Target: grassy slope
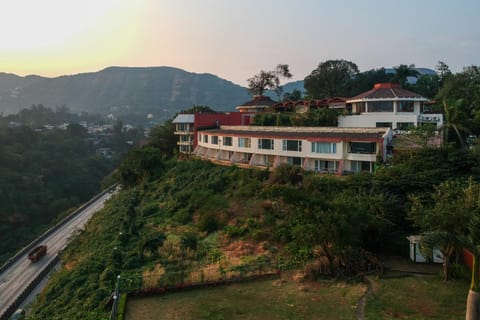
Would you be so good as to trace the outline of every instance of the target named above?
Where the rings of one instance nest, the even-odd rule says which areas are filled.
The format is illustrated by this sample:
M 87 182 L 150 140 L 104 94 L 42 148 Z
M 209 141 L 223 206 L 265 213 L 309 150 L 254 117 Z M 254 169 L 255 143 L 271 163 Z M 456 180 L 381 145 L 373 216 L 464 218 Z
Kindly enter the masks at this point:
M 437 276 L 429 276 L 427 277 L 413 277 L 393 279 L 385 279 L 375 280 L 373 295 L 368 298 L 366 303 L 365 314 L 366 319 L 460 319 L 464 318 L 466 301 L 468 290 L 468 281 L 452 281 L 444 284 Z
M 290 280 L 267 280 L 219 287 L 203 290 L 197 290 L 160 296 L 144 298 L 129 298 L 126 315 L 126 320 L 148 320 L 158 319 L 160 314 L 162 319 L 266 319 L 355 319 L 355 308 L 358 300 L 366 289 L 361 283 L 353 284 L 337 283 L 330 285 L 316 283 L 300 284 Z
M 292 206 L 287 206 L 279 197 L 296 199 L 300 197 L 322 199 L 330 199 L 342 192 L 342 197 L 335 200 L 339 206 L 338 214 L 348 211 L 350 215 L 338 216 L 336 210 L 333 218 L 363 218 L 352 214 L 357 211 L 355 194 L 373 192 L 364 176 L 356 176 L 343 180 L 320 178 L 309 181 L 311 195 L 293 186 L 285 187 L 275 179 L 281 180 L 289 176 L 289 172 L 281 172 L 267 181 L 267 172 L 217 166 L 201 161 L 186 161 L 173 164 L 157 179 L 124 191 L 109 202 L 104 210 L 97 214 L 81 236 L 75 239 L 63 255 L 64 269 L 56 274 L 34 307 L 34 319 L 107 319 L 110 309 L 108 299 L 114 286 L 117 274 L 151 274 L 178 263 L 181 255 L 192 268 L 202 268 L 213 262 L 234 263 L 261 254 L 273 259 L 289 260 L 286 248 L 292 244 L 292 234 L 300 238 L 308 228 L 292 229 L 288 217 L 294 217 Z M 356 221 L 345 220 L 339 232 L 355 230 L 359 226 Z M 395 211 L 395 207 L 380 198 L 378 204 L 389 208 L 380 207 L 382 212 Z M 187 245 L 194 245 L 195 249 L 181 252 L 181 246 L 185 244 L 185 238 Z M 314 206 L 317 211 L 322 203 L 317 201 Z M 370 212 L 368 205 L 364 212 Z

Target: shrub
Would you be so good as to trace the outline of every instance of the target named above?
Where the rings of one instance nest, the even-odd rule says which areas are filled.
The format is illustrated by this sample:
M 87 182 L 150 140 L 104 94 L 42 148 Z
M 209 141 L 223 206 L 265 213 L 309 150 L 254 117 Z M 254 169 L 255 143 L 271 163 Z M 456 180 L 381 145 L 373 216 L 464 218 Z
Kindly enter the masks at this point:
M 217 216 L 212 212 L 207 212 L 209 213 L 204 213 L 200 218 L 198 222 L 198 227 L 201 231 L 205 231 L 209 233 L 218 230 L 221 224 Z

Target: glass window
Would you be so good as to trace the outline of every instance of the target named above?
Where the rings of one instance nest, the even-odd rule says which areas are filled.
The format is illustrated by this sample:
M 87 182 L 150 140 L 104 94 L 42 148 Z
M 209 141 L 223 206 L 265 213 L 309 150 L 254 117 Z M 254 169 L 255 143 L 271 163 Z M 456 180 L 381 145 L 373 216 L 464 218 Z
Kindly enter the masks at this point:
M 372 102 L 368 102 L 368 112 L 393 112 L 393 102 L 391 101 L 370 101 Z
M 376 143 L 372 142 L 350 142 L 350 153 L 367 154 L 375 154 L 376 152 Z
M 400 112 L 413 112 L 414 110 L 414 102 L 412 101 L 398 101 L 397 104 L 397 111 Z
M 223 137 L 223 145 L 226 146 L 232 146 L 232 137 Z
M 412 122 L 398 122 L 397 125 L 397 130 L 407 130 L 414 126 L 414 123 Z
M 212 136 L 211 139 L 211 143 L 214 144 L 218 145 L 218 136 Z
M 251 139 L 249 138 L 238 138 L 238 147 L 249 148 L 251 147 Z
M 392 122 L 377 122 L 376 125 L 377 128 L 392 128 Z
M 258 142 L 258 149 L 264 149 L 273 150 L 274 148 L 274 140 L 272 139 L 259 139 Z
M 360 172 L 364 171 L 371 172 L 371 163 L 366 161 L 351 161 L 351 171 L 356 172 Z
M 264 163 L 265 165 L 272 166 L 274 163 L 275 157 L 272 155 L 264 155 L 263 157 Z
M 204 143 L 208 143 L 208 135 L 203 135 L 203 141 Z
M 329 161 L 319 160 L 315 160 L 314 165 L 314 170 L 320 172 L 326 172 L 333 173 L 337 172 L 339 166 L 337 161 Z
M 298 166 L 302 166 L 302 158 L 300 157 L 287 157 L 287 163 L 293 165 Z
M 336 143 L 324 142 L 312 142 L 312 147 L 311 152 L 314 153 L 319 153 L 332 154 L 336 153 Z
M 356 103 L 356 113 L 364 113 L 366 111 L 366 107 L 364 106 L 366 106 L 365 102 L 358 102 L 360 103 Z
M 282 150 L 285 151 L 302 151 L 302 141 L 300 140 L 283 140 L 282 145 Z

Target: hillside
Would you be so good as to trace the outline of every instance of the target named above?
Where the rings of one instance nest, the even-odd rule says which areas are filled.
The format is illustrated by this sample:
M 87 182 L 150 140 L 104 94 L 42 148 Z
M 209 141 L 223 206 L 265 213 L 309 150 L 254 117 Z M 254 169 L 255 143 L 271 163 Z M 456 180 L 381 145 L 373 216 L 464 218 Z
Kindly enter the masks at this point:
M 78 113 L 83 112 L 120 115 L 140 115 L 146 118 L 147 114 L 152 113 L 159 123 L 169 118 L 177 112 L 195 105 L 207 105 L 218 111 L 230 110 L 239 104 L 249 99 L 248 90 L 240 86 L 211 74 L 198 74 L 171 67 L 149 67 L 141 68 L 119 67 L 109 67 L 101 71 L 49 78 L 34 76 L 20 77 L 12 74 L 0 73 L 0 112 L 6 114 L 15 113 L 34 104 L 42 104 L 48 107 L 53 107 L 65 105 L 73 111 Z
M 428 195 L 433 186 L 452 177 L 459 177 L 470 174 L 470 170 L 458 163 L 458 157 L 452 157 L 444 150 L 426 149 L 399 159 L 394 166 L 381 168 L 375 175 L 357 174 L 341 178 L 305 172 L 294 166 L 280 166 L 274 171 L 219 166 L 200 160 L 163 160 L 156 147 L 147 146 L 130 153 L 119 168 L 119 180 L 125 187 L 92 220 L 81 235 L 72 241 L 61 258 L 64 269 L 52 276 L 52 281 L 37 301 L 34 310 L 34 319 L 101 319 L 107 316 L 111 308 L 109 297 L 115 285 L 116 276 L 121 274 L 123 290 L 134 291 L 176 285 L 193 278 L 202 279 L 207 275 L 221 275 L 229 270 L 243 270 L 252 266 L 281 270 L 298 268 L 311 278 L 354 274 L 378 265 L 378 259 L 368 252 L 407 252 L 406 233 L 411 232 L 411 223 L 405 217 L 411 204 L 411 195 Z

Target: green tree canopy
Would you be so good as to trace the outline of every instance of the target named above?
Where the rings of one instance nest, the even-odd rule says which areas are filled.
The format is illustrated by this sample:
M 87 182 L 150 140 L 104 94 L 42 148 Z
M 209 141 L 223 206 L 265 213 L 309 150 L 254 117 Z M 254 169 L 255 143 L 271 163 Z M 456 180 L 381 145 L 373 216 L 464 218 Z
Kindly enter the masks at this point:
M 279 64 L 274 70 L 268 71 L 261 70 L 260 72 L 247 80 L 249 92 L 254 95 L 262 95 L 268 89 L 273 90 L 280 95 L 282 90 L 280 86 L 280 77 L 287 78 L 287 79 L 293 77 L 289 70 L 289 66 L 286 64 Z
M 311 72 L 304 80 L 304 85 L 310 97 L 316 99 L 339 97 L 348 97 L 352 95 L 352 87 L 354 78 L 358 75 L 359 71 L 357 65 L 351 61 L 341 60 L 327 60 L 327 61 L 320 63 L 318 67 Z
M 392 80 L 401 84 L 402 87 L 408 87 L 408 77 L 417 77 L 420 75 L 418 71 L 415 70 L 415 65 L 413 64 L 408 65 L 404 64 L 401 64 L 395 67 L 394 68 L 395 72 L 394 76 Z

